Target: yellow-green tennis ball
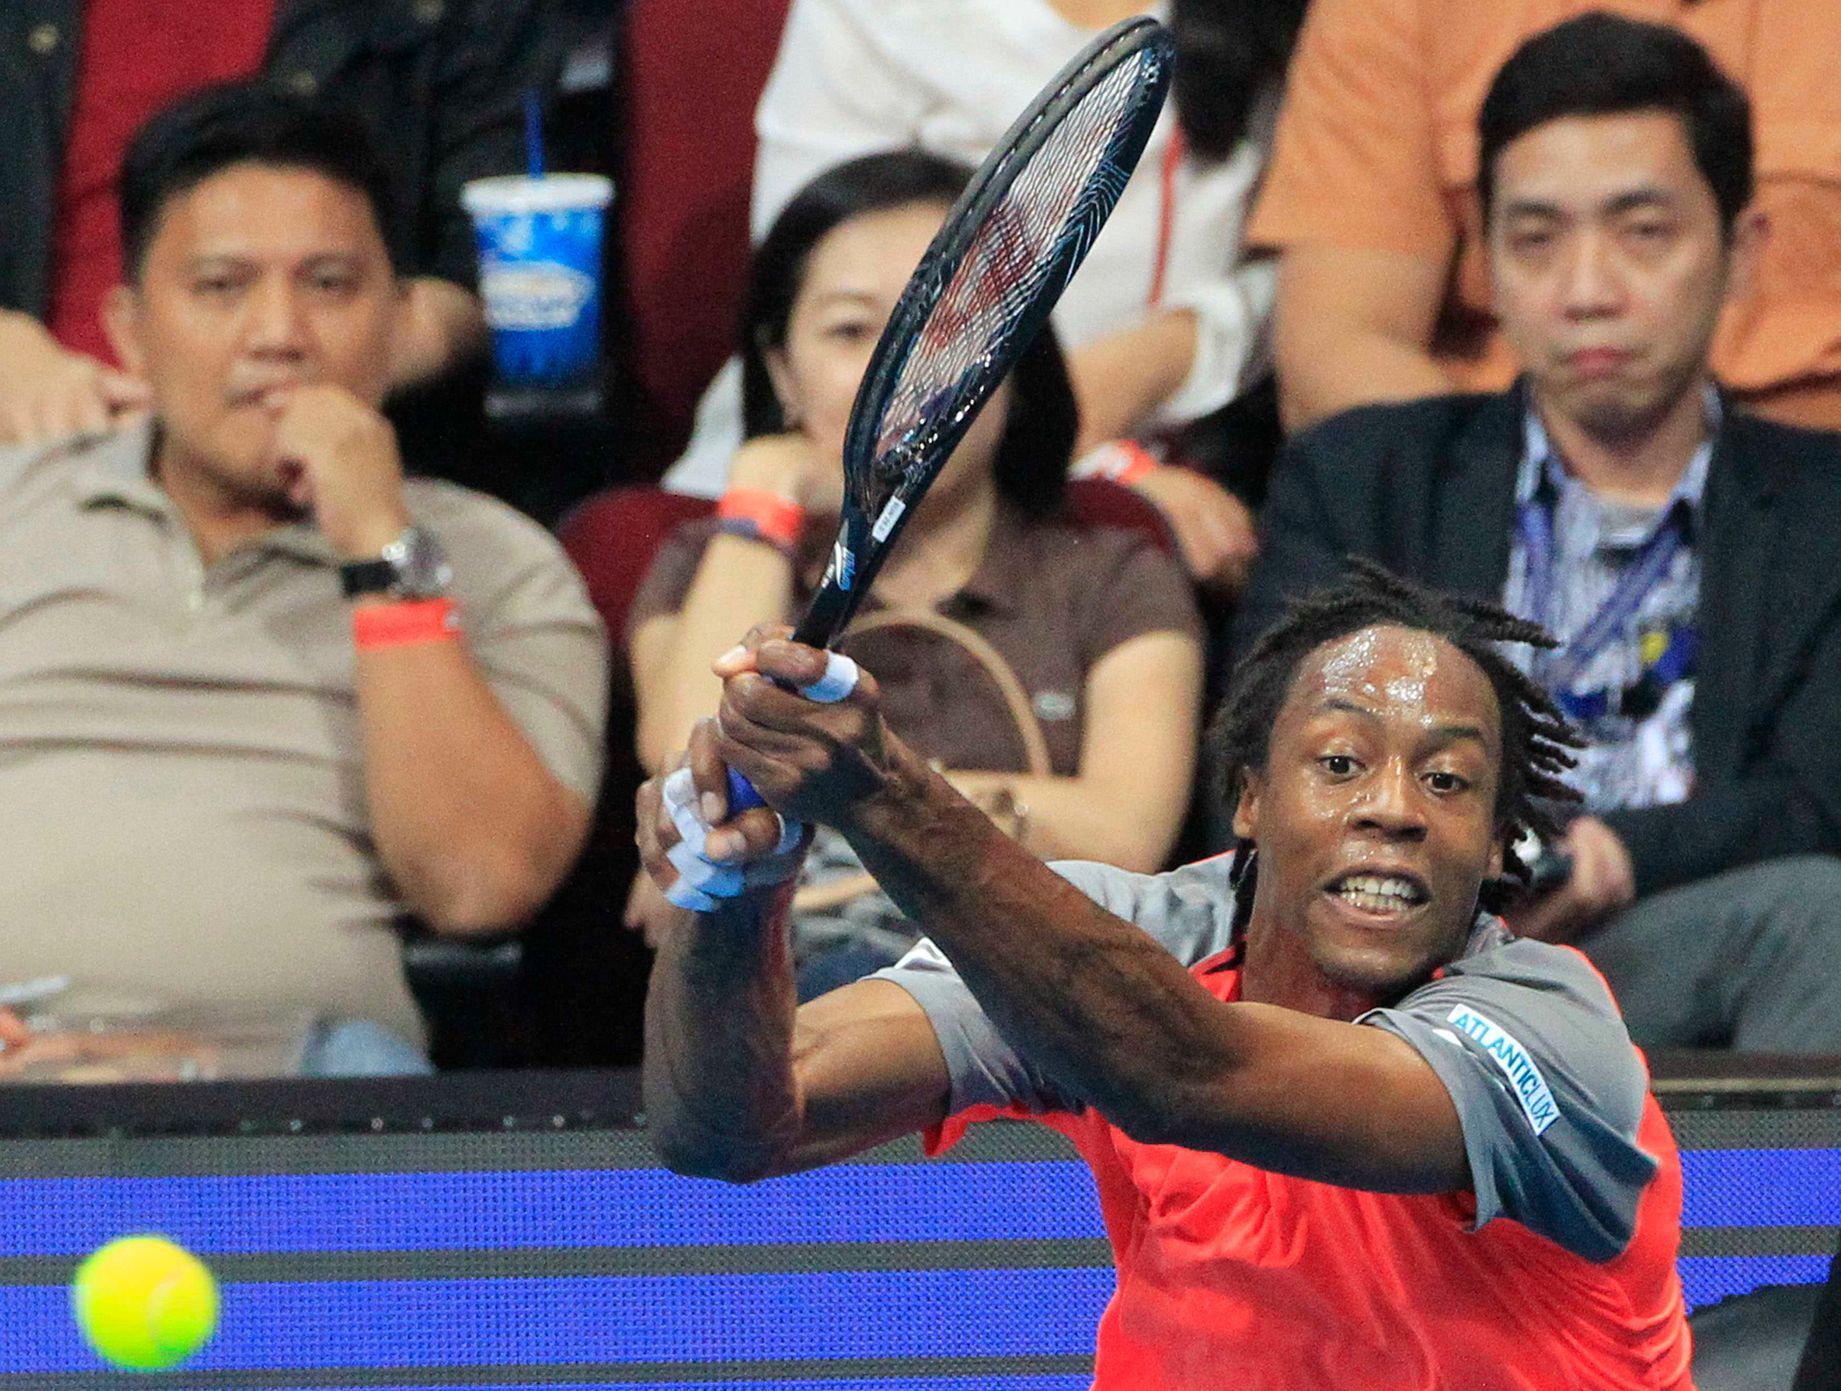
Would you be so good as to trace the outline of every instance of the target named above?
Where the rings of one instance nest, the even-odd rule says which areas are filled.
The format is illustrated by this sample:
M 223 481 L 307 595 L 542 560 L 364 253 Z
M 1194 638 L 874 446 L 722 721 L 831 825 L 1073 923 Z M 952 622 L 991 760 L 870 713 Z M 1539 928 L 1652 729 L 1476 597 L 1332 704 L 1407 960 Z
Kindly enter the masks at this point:
M 161 1236 L 143 1235 L 120 1238 L 101 1247 L 83 1261 L 72 1280 L 72 1296 L 75 1319 L 88 1341 L 103 1359 L 126 1370 L 153 1371 L 174 1367 L 194 1355 L 213 1334 L 218 1316 L 218 1285 L 206 1266 L 188 1251 Z

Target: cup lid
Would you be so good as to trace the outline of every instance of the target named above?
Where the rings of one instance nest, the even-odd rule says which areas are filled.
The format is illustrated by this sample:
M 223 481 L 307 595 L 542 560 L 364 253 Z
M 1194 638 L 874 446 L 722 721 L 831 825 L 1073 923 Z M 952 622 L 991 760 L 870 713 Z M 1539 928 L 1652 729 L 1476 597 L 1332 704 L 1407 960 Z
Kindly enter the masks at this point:
M 489 213 L 562 211 L 587 207 L 603 207 L 612 199 L 613 181 L 599 174 L 559 173 L 534 178 L 520 175 L 491 177 L 469 181 L 463 186 L 461 203 L 468 211 Z

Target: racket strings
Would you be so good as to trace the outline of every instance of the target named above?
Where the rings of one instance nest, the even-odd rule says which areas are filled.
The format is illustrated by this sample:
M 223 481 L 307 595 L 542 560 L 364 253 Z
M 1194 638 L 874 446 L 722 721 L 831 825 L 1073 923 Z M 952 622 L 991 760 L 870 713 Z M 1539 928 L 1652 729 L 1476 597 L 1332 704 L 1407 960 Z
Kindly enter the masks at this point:
M 1163 60 L 1154 53 L 1140 52 L 1119 63 L 1091 87 L 1033 151 L 958 260 L 889 393 L 875 442 L 873 468 L 864 471 L 865 504 L 874 512 L 933 454 L 925 440 L 976 408 L 987 392 L 987 364 L 1004 355 L 1047 280 L 1069 278 L 1104 222 L 1130 173 L 1115 159 L 1118 147 L 1147 100 L 1158 100 L 1140 69 Z

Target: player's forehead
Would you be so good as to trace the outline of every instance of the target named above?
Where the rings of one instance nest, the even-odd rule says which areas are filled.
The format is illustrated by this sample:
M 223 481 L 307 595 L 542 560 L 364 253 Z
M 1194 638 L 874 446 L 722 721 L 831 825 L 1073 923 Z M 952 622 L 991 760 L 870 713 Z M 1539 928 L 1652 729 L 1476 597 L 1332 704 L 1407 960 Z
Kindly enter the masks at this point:
M 1299 730 L 1312 722 L 1348 720 L 1385 728 L 1461 730 L 1474 729 L 1491 748 L 1500 748 L 1500 711 L 1494 687 L 1478 663 L 1447 639 L 1424 630 L 1389 624 L 1374 624 L 1328 640 L 1308 652 L 1298 666 L 1275 723 L 1274 738 Z

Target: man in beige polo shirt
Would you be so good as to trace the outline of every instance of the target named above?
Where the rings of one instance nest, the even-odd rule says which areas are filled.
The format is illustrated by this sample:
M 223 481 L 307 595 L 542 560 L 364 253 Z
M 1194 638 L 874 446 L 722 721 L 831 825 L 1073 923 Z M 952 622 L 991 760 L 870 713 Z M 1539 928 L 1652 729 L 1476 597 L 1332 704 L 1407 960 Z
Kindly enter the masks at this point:
M 390 255 L 388 185 L 374 154 L 344 121 L 249 87 L 202 93 L 153 119 L 124 161 L 122 211 L 127 279 L 104 308 L 115 347 L 152 388 L 152 419 L 125 431 L 0 457 L 0 978 L 64 973 L 90 995 L 369 1021 L 417 1043 L 422 1029 L 404 981 L 394 929 L 406 914 L 454 935 L 515 926 L 541 904 L 580 850 L 600 762 L 606 649 L 579 579 L 547 533 L 497 503 L 448 484 L 403 480 L 393 432 L 377 410 L 406 301 Z

